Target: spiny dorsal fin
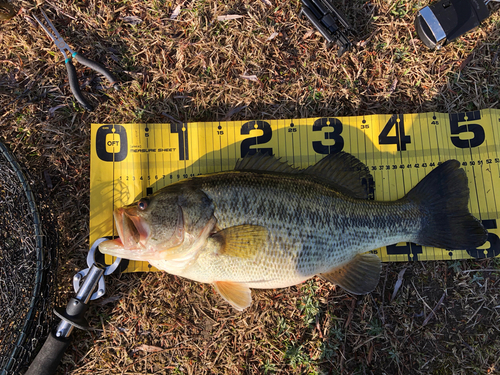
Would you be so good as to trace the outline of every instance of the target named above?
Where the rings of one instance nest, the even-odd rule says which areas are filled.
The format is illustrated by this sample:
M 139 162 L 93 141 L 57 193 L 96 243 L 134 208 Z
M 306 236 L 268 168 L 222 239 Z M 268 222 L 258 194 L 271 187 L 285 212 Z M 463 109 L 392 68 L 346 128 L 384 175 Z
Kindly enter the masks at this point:
M 213 284 L 217 292 L 230 304 L 237 310 L 242 311 L 246 308 L 249 307 L 252 301 L 251 292 L 250 288 L 243 284 L 234 282 L 226 281 L 217 281 L 213 283 Z
M 320 276 L 332 283 L 341 287 L 352 294 L 360 295 L 369 293 L 374 290 L 378 283 L 380 278 L 381 262 L 378 256 L 374 254 L 358 254 L 351 262 L 339 268 L 334 269 L 329 272 L 320 274 Z
M 212 238 L 220 242 L 220 248 L 217 254 L 247 259 L 254 259 L 259 251 L 264 247 L 267 240 L 268 232 L 265 227 L 256 225 L 245 224 L 226 228 L 212 235 Z
M 360 199 L 368 199 L 369 185 L 373 183 L 373 179 L 367 167 L 359 160 L 350 154 L 343 152 L 329 154 L 315 164 L 303 170 L 304 174 L 312 175 L 321 181 L 330 185 L 337 190 L 352 197 Z
M 243 158 L 238 160 L 235 167 L 236 171 L 248 170 L 257 171 L 263 171 L 275 173 L 282 173 L 295 174 L 300 173 L 300 170 L 295 168 L 291 166 L 286 162 L 281 161 L 273 155 L 265 154 L 260 152 L 253 155 L 247 155 Z

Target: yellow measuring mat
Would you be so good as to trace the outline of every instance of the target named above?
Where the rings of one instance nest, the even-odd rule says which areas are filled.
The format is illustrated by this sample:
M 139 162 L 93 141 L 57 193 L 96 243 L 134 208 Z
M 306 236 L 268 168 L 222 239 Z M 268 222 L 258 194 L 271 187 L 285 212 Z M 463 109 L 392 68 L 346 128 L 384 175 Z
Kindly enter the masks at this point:
M 315 163 L 327 154 L 343 151 L 353 154 L 368 166 L 374 180 L 372 199 L 385 201 L 394 200 L 402 197 L 440 163 L 450 159 L 459 160 L 468 177 L 470 192 L 469 210 L 489 230 L 488 241 L 480 248 L 453 251 L 402 243 L 373 251 L 384 261 L 437 260 L 492 257 L 500 255 L 500 110 L 488 109 L 479 111 L 451 114 L 436 113 L 295 119 L 163 124 L 92 124 L 91 157 L 90 244 L 100 237 L 116 236 L 113 220 L 113 209 L 130 203 L 152 193 L 173 182 L 198 175 L 233 169 L 238 159 L 248 153 L 269 152 L 297 167 L 304 168 Z M 153 268 L 146 263 L 130 261 L 126 271 L 147 271 Z M 114 259 L 106 255 L 105 262 L 109 265 Z

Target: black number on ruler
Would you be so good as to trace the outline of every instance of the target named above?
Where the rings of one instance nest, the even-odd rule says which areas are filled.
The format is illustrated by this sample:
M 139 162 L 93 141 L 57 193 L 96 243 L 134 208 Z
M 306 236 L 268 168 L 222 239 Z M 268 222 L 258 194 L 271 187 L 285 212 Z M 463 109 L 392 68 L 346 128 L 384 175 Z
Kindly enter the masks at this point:
M 454 146 L 461 148 L 477 147 L 481 145 L 485 140 L 485 134 L 484 130 L 482 126 L 474 123 L 470 124 L 459 125 L 460 122 L 481 120 L 481 115 L 480 111 L 473 111 L 464 113 L 450 114 L 450 126 L 451 134 L 456 136 L 451 136 L 451 140 Z M 469 139 L 460 139 L 459 135 L 465 133 L 473 133 L 473 138 Z M 467 117 L 467 120 L 464 118 Z
M 315 131 L 321 131 L 325 127 L 333 127 L 333 131 L 324 133 L 325 140 L 333 140 L 335 141 L 334 145 L 329 146 L 327 145 L 323 145 L 323 141 L 313 141 L 312 144 L 314 151 L 319 154 L 331 154 L 336 153 L 342 151 L 344 144 L 344 140 L 341 134 L 343 130 L 343 125 L 338 119 L 334 118 L 320 118 L 314 122 L 312 130 Z
M 466 250 L 469 255 L 477 259 L 494 257 L 500 254 L 500 238 L 494 233 L 489 232 L 488 235 L 487 240 L 489 243 L 489 249 L 468 249 Z M 481 220 L 482 223 L 485 229 L 497 229 L 497 220 Z
M 189 160 L 188 136 L 188 131 L 187 124 L 172 123 L 171 126 L 171 133 L 178 133 L 179 153 L 179 160 Z
M 361 181 L 362 184 L 365 188 L 368 194 L 367 199 L 372 200 L 374 200 L 375 194 L 375 185 L 373 177 L 372 177 L 370 173 L 368 178 L 362 178 Z
M 102 161 L 111 162 L 118 162 L 122 161 L 126 158 L 128 151 L 128 140 L 126 131 L 124 127 L 120 125 L 104 125 L 97 129 L 95 142 L 97 155 Z M 110 152 L 107 150 L 112 150 L 117 152 Z M 118 135 L 118 141 L 115 136 L 115 135 Z M 107 136 L 111 134 L 111 138 Z
M 423 253 L 422 248 L 422 246 L 412 243 L 406 242 L 405 244 L 400 246 L 394 245 L 390 245 L 386 247 L 387 249 L 387 254 L 390 255 L 408 255 L 408 261 L 418 261 L 418 254 L 422 254 Z M 413 257 L 409 256 L 413 253 Z
M 379 136 L 379 144 L 397 144 L 397 151 L 406 151 L 406 144 L 411 143 L 411 138 L 409 135 L 405 135 L 404 120 L 403 116 L 398 115 L 394 114 L 389 120 L 382 131 Z M 395 127 L 396 136 L 389 136 L 389 134 L 393 128 Z
M 264 121 L 251 121 L 242 125 L 240 133 L 242 135 L 249 135 L 252 130 L 258 129 L 263 131 L 263 135 L 257 137 L 253 137 L 243 140 L 241 144 L 241 158 L 248 154 L 249 155 L 253 155 L 259 152 L 266 154 L 273 154 L 272 148 L 251 148 L 251 146 L 257 145 L 264 144 L 270 141 L 272 137 L 272 130 L 270 124 Z

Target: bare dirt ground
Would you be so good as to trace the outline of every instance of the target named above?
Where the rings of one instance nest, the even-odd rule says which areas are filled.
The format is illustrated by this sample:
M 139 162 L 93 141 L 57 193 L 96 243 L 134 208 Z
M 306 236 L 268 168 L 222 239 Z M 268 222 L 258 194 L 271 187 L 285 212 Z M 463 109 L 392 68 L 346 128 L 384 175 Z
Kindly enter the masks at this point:
M 441 51 L 429 51 L 418 39 L 413 23 L 417 11 L 428 2 L 382 0 L 337 2 L 358 33 L 353 50 L 340 57 L 299 13 L 300 1 L 253 0 L 121 1 L 12 1 L 19 13 L 12 20 L 0 22 L 0 138 L 44 185 L 47 173 L 51 181 L 49 191 L 60 236 L 58 284 L 53 294 L 63 306 L 72 295 L 71 276 L 86 266 L 85 259 L 89 246 L 89 181 L 90 123 L 108 123 L 236 120 L 294 118 L 385 113 L 454 112 L 500 107 L 500 20 L 498 4 L 489 4 L 495 13 L 480 26 Z M 63 359 L 59 374 L 348 374 L 498 374 L 500 366 L 499 309 L 499 262 L 495 259 L 473 261 L 400 263 L 384 264 L 380 285 L 368 296 L 354 297 L 318 279 L 287 289 L 255 292 L 253 306 L 239 314 L 216 296 L 211 287 L 162 273 L 114 275 L 108 278 L 108 297 L 91 306 L 87 318 L 96 331 L 75 331 L 73 341 Z M 85 94 L 96 108 L 94 112 L 84 111 L 71 94 L 63 58 L 30 15 L 41 5 L 71 47 L 108 66 L 121 81 L 122 92 L 115 92 L 92 70 L 76 65 Z M 403 283 L 395 298 L 391 298 L 400 272 L 404 270 Z M 243 17 L 229 20 L 218 19 L 229 14 Z M 170 19 L 178 4 L 181 10 L 176 19 Z M 241 77 L 256 75 L 256 81 Z

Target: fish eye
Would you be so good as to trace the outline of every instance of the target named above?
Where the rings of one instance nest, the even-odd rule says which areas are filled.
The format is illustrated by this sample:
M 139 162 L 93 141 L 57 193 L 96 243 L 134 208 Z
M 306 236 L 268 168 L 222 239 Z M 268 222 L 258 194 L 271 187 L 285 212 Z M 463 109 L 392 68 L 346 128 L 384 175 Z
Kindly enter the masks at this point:
M 138 208 L 143 211 L 147 209 L 149 203 L 149 199 L 147 198 L 143 198 L 139 200 L 137 204 Z

